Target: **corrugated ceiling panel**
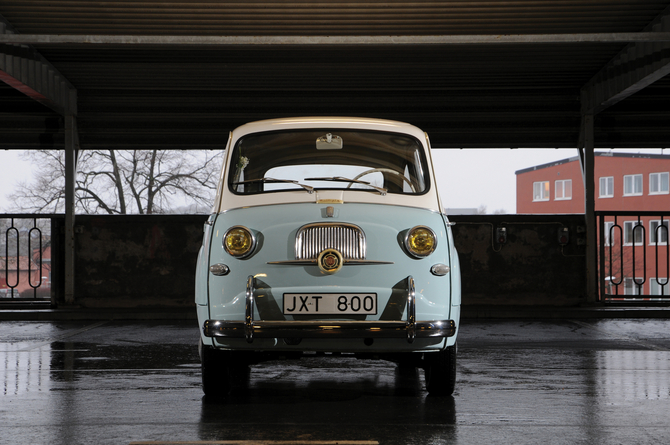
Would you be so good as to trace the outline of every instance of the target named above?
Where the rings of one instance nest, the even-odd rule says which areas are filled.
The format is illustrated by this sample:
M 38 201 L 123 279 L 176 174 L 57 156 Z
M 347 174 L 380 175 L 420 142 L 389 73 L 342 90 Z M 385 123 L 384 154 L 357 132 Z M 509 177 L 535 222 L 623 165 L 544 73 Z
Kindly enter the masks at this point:
M 100 1 L 7 0 L 0 3 L 0 11 L 21 33 L 56 34 L 226 35 L 349 35 L 512 34 L 575 33 L 639 31 L 668 5 L 665 1 L 568 0 L 464 1 L 376 1 L 348 2 L 276 1 L 248 0 L 243 2 L 211 1 L 186 2 L 173 0 L 137 1 L 104 0 Z

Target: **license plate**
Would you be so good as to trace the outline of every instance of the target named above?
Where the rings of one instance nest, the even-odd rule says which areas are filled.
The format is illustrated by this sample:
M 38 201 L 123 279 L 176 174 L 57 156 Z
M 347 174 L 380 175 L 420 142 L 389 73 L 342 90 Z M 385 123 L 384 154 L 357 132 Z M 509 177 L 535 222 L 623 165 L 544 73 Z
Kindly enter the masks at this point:
M 339 293 L 306 294 L 287 293 L 283 295 L 283 302 L 284 314 L 288 315 L 305 314 L 364 314 L 377 315 L 377 294 Z

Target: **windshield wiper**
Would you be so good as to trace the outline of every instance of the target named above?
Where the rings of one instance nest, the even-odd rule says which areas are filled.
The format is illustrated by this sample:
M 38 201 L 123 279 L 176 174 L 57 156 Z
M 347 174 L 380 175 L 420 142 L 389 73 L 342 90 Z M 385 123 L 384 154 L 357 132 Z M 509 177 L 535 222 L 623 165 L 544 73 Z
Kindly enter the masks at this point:
M 267 177 L 263 177 L 265 178 L 260 178 L 234 182 L 233 181 L 232 185 L 237 186 L 235 185 L 254 183 L 258 182 L 265 183 L 288 183 L 300 186 L 306 190 L 311 194 L 314 193 L 314 188 L 310 186 L 299 183 L 298 181 L 285 179 L 278 179 Z
M 388 190 L 385 188 L 376 186 L 366 181 L 359 180 L 346 178 L 341 176 L 336 176 L 332 177 L 326 177 L 306 178 L 303 180 L 310 181 L 323 181 L 344 182 L 360 184 L 365 185 L 374 189 L 379 192 L 382 196 L 386 195 Z

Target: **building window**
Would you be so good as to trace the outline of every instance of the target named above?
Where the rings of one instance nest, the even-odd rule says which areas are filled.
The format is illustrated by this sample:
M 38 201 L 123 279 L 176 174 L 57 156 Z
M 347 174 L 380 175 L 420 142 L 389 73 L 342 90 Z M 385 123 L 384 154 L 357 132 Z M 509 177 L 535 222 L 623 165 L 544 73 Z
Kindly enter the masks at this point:
M 635 196 L 642 195 L 643 191 L 642 190 L 643 178 L 641 174 L 636 175 L 624 175 L 624 196 Z
M 663 172 L 661 173 L 651 173 L 649 176 L 649 194 L 669 194 L 669 172 Z
M 614 196 L 614 177 L 600 177 L 599 198 L 610 198 Z
M 624 224 L 624 245 L 642 245 L 644 241 L 644 226 L 640 222 L 636 221 L 625 221 Z
M 667 244 L 668 240 L 669 221 L 667 220 L 662 221 L 658 220 L 651 220 L 650 223 L 650 244 Z
M 624 295 L 641 295 L 643 284 L 637 284 L 643 282 L 643 278 L 639 277 L 634 279 L 632 278 L 624 278 Z
M 604 222 L 604 235 L 605 245 L 608 246 L 615 242 L 616 238 L 616 229 L 613 229 L 614 224 L 615 223 L 611 221 L 608 221 Z M 617 226 L 619 230 L 620 232 L 620 227 L 618 226 Z
M 650 295 L 656 295 L 661 296 L 659 295 L 667 296 L 670 291 L 670 286 L 668 286 L 668 278 L 650 278 Z
M 570 200 L 572 197 L 572 180 L 556 180 L 555 183 L 555 200 Z
M 549 181 L 544 181 L 542 182 L 534 182 L 533 187 L 533 201 L 549 201 Z

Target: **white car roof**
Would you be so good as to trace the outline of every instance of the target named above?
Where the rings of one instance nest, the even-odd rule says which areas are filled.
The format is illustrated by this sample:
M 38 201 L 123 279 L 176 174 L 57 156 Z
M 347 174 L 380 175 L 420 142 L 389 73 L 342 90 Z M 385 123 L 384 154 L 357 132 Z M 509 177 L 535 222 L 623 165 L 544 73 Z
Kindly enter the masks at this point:
M 233 130 L 233 137 L 236 139 L 247 134 L 267 131 L 280 130 L 295 128 L 322 128 L 324 127 L 335 128 L 362 129 L 384 131 L 394 131 L 400 133 L 411 134 L 421 141 L 425 141 L 425 133 L 420 129 L 410 124 L 402 122 L 390 120 L 368 118 L 346 117 L 295 117 L 293 118 L 285 118 L 265 120 L 249 123 L 241 126 Z
M 301 190 L 283 192 L 279 201 L 283 203 L 316 202 L 316 203 L 334 201 L 386 204 L 422 208 L 438 212 L 442 211 L 437 189 L 427 134 L 417 127 L 407 123 L 391 120 L 351 117 L 294 117 L 258 121 L 245 124 L 232 131 L 228 145 L 229 149 L 234 146 L 237 140 L 245 135 L 262 132 L 295 129 L 326 128 L 341 128 L 403 133 L 414 136 L 425 148 L 430 170 L 431 186 L 426 194 L 417 196 L 389 194 L 385 196 L 371 193 L 336 191 L 323 191 L 310 195 Z M 216 200 L 213 211 L 219 212 L 237 208 L 278 203 L 279 194 L 237 195 L 230 193 L 225 184 L 230 154 L 230 150 L 224 163 Z

